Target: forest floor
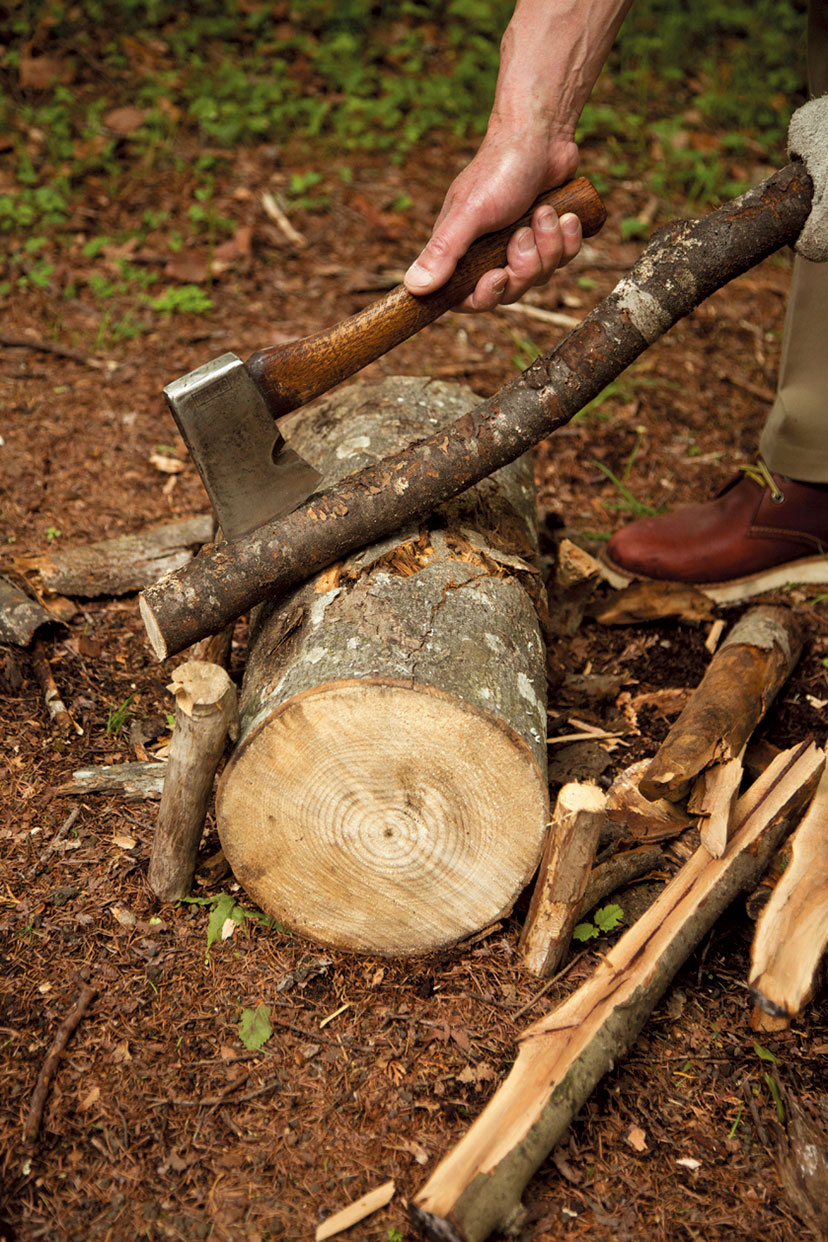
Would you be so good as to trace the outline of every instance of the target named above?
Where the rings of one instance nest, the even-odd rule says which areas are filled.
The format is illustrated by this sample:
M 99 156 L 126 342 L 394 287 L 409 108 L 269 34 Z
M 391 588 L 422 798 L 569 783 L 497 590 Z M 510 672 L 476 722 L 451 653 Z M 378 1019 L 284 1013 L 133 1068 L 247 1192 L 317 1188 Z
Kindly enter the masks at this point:
M 393 1203 L 346 1236 L 381 1242 L 413 1237 L 404 1206 L 508 1072 L 520 1030 L 587 979 L 602 950 L 571 953 L 565 975 L 549 990 L 521 969 L 515 951 L 527 899 L 483 938 L 422 959 L 371 960 L 314 945 L 248 918 L 206 954 L 208 910 L 201 904 L 159 905 L 146 880 L 157 805 L 109 795 L 61 796 L 55 791 L 80 767 L 153 756 L 169 741 L 167 684 L 178 659 L 159 666 L 148 647 L 135 596 L 73 601 L 72 614 L 42 636 L 55 680 L 77 728 L 62 733 L 49 718 L 28 648 L 0 647 L 0 857 L 2 861 L 0 976 L 0 1171 L 3 1189 L 0 1235 L 8 1240 L 307 1239 L 322 1219 L 383 1181 L 397 1183 Z M 76 217 L 77 243 L 57 257 L 52 283 L 76 292 L 63 299 L 35 284 L 16 292 L 0 333 L 2 571 L 20 582 L 18 560 L 205 511 L 206 497 L 159 394 L 165 383 L 228 349 L 242 355 L 336 322 L 395 283 L 425 237 L 450 179 L 472 153 L 462 142 L 439 141 L 397 166 L 376 156 L 354 157 L 324 207 L 292 213 L 304 244 L 289 239 L 262 209 L 262 196 L 307 171 L 301 151 L 255 148 L 226 159 L 216 182 L 214 209 L 237 223 L 210 281 L 208 246 L 171 257 L 160 234 L 90 254 L 89 240 L 133 233 L 152 208 L 189 200 L 187 172 L 145 182 L 116 202 L 94 183 Z M 828 995 L 823 991 L 785 1033 L 756 1037 L 745 982 L 753 925 L 738 900 L 680 972 L 632 1050 L 597 1087 L 561 1145 L 528 1186 L 526 1239 L 800 1239 L 804 1228 L 781 1186 L 769 1137 L 776 1112 L 768 1067 L 816 1118 L 828 1116 Z M 778 255 L 736 281 L 659 340 L 589 411 L 536 450 L 537 484 L 550 557 L 561 525 L 593 547 L 630 516 L 628 498 L 600 467 L 607 467 L 638 501 L 654 508 L 712 494 L 742 463 L 753 461 L 778 362 L 791 258 Z M 551 795 L 567 779 L 589 774 L 604 784 L 632 760 L 652 753 L 705 667 L 708 626 L 674 619 L 609 628 L 587 618 L 554 649 L 549 735 L 572 733 L 572 719 L 621 735 L 610 747 L 593 740 L 550 746 Z M 515 308 L 476 318 L 451 314 L 367 369 L 366 378 L 408 373 L 460 381 L 487 397 L 565 330 Z M 526 299 L 527 306 L 580 319 L 632 265 L 642 243 L 622 239 L 622 220 L 664 216 L 643 185 L 628 179 L 608 186 L 608 224 L 564 273 Z M 798 608 L 808 633 L 802 659 L 758 732 L 777 747 L 825 735 L 827 614 L 816 590 L 793 589 L 776 598 Z M 124 257 L 134 269 L 161 273 L 163 288 L 202 288 L 213 302 L 207 313 L 131 313 L 137 334 L 115 331 L 129 310 L 117 287 Z M 41 1065 L 86 980 L 98 990 L 59 1062 L 35 1141 L 23 1142 L 23 1126 Z M 200 857 L 196 896 L 244 895 L 213 860 L 219 845 L 211 814 Z M 273 1036 L 251 1052 L 238 1037 L 241 1010 L 269 1005 Z M 588 700 L 567 689 L 567 674 L 610 674 L 616 690 Z M 87 278 L 92 267 L 113 286 L 108 302 L 92 296 Z M 78 815 L 44 866 L 37 862 L 74 807 Z M 244 626 L 236 633 L 231 672 L 242 676 Z M 647 882 L 656 892 L 671 871 L 667 861 Z M 392 207 L 403 194 L 414 202 L 404 215 Z M 742 609 L 713 609 L 729 624 Z

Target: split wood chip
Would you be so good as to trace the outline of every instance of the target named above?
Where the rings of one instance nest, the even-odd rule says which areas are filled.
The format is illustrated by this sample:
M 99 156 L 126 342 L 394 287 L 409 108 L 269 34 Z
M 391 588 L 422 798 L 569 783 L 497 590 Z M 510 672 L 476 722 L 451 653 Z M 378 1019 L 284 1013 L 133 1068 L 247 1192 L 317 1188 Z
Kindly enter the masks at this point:
M 680 807 L 662 798 L 652 802 L 642 795 L 639 788 L 640 780 L 649 765 L 650 760 L 641 760 L 631 765 L 616 777 L 607 793 L 606 812 L 607 819 L 624 827 L 635 839 L 649 842 L 665 840 L 677 836 L 695 823 L 694 819 Z
M 743 772 L 744 746 L 739 755 L 723 763 L 713 765 L 700 774 L 687 804 L 688 810 L 698 815 L 701 843 L 713 857 L 719 858 L 723 856 L 727 847 L 732 820 Z
M 695 587 L 661 582 L 637 582 L 617 592 L 606 602 L 593 611 L 594 618 L 600 623 L 606 625 L 626 625 L 676 616 L 689 624 L 697 624 L 712 617 L 713 605 L 711 600 Z
M 359 1199 L 327 1219 L 317 1227 L 315 1235 L 316 1242 L 322 1242 L 343 1232 L 389 1204 L 395 1194 L 395 1182 L 391 1180 L 364 1195 Z
M 758 921 L 753 945 L 749 986 L 759 1007 L 776 1019 L 788 1019 L 799 1013 L 814 989 L 814 980 L 820 960 L 828 943 L 828 779 L 824 773 L 813 801 L 790 841 L 791 858 Z

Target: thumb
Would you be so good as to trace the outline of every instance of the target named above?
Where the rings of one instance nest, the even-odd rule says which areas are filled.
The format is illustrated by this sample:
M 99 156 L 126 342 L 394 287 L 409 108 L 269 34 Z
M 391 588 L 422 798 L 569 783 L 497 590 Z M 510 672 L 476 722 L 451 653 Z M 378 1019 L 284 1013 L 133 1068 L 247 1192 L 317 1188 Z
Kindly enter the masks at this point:
M 436 225 L 435 231 L 417 258 L 405 274 L 404 283 L 409 292 L 421 295 L 431 292 L 442 286 L 451 276 L 459 260 L 471 244 L 477 234 L 453 225 L 450 215 Z

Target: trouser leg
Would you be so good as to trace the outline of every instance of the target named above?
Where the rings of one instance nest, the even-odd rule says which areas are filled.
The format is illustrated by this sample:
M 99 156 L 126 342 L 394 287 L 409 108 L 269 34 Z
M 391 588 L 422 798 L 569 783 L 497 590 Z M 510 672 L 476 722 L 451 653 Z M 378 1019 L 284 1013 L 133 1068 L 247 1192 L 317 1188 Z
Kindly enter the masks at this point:
M 796 256 L 787 311 L 776 399 L 760 439 L 760 451 L 771 470 L 805 482 L 828 482 L 828 263 L 813 263 Z M 828 93 L 828 0 L 811 0 L 808 16 L 808 63 L 809 87 L 813 96 Z

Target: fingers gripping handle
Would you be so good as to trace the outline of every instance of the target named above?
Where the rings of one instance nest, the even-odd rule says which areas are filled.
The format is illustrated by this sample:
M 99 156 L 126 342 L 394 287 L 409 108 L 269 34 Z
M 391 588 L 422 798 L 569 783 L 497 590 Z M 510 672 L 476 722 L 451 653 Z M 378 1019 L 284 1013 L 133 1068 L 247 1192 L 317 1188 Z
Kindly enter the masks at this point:
M 551 204 L 559 214 L 574 213 L 579 217 L 585 238 L 597 233 L 606 219 L 606 211 L 596 190 L 586 178 L 578 178 L 541 195 L 518 221 L 473 243 L 448 282 L 433 293 L 416 297 L 400 285 L 381 299 L 329 329 L 284 346 L 269 347 L 252 355 L 246 367 L 260 388 L 274 418 L 281 417 L 323 393 L 372 362 L 457 305 L 474 289 L 481 275 L 493 268 L 504 266 L 507 245 L 515 230 L 529 223 L 537 206 Z

